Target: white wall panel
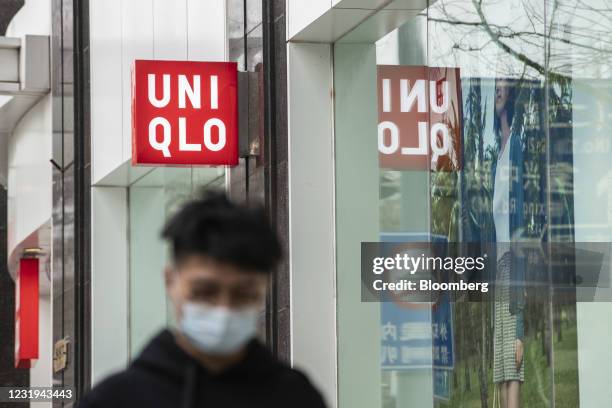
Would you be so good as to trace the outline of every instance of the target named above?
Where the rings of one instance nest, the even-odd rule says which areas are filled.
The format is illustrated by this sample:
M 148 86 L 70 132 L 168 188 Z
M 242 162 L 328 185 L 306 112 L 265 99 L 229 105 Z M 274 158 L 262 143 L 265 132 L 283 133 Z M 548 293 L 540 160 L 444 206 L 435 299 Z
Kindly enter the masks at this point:
M 92 306 L 91 313 L 92 355 L 91 354 L 92 383 L 95 384 L 110 374 L 126 367 L 128 360 L 128 248 L 127 231 L 128 225 L 127 202 L 127 189 L 122 187 L 93 187 L 91 192 L 92 218 L 92 262 L 91 295 Z
M 153 0 L 122 0 L 122 80 L 122 114 L 123 143 L 122 156 L 123 160 L 129 160 L 131 157 L 131 71 L 133 63 L 135 59 L 154 59 L 154 30 L 153 17 L 154 13 L 153 4 Z M 175 25 L 181 22 L 173 21 Z M 180 2 L 171 2 L 174 4 Z
M 360 267 L 360 242 L 370 242 L 379 240 L 379 169 L 376 138 L 371 138 L 377 131 L 376 48 L 374 44 L 336 44 L 334 46 L 334 79 L 335 203 L 336 273 L 337 295 L 337 324 L 339 406 L 355 408 L 369 408 L 379 405 L 382 398 L 381 392 L 380 335 L 380 303 L 361 301 L 361 281 L 354 276 Z M 432 407 L 432 391 L 422 387 L 423 393 L 413 392 L 414 403 L 398 402 L 397 407 L 412 406 L 421 408 Z M 420 370 L 418 376 L 420 385 L 433 383 L 429 371 Z M 429 397 L 429 402 L 421 404 L 419 399 Z
M 131 158 L 131 69 L 134 59 L 159 59 L 225 61 L 227 56 L 226 22 L 225 0 L 90 0 L 91 89 L 92 155 L 92 183 L 96 184 Z
M 142 187 L 134 185 L 128 189 L 129 198 L 130 252 L 129 259 L 130 275 L 130 357 L 135 358 L 154 335 L 166 326 L 167 316 L 167 309 L 163 266 L 167 263 L 166 256 L 168 252 L 164 241 L 159 236 L 166 220 L 166 205 L 165 188 L 161 186 L 149 187 Z
M 287 10 L 287 38 L 290 39 L 329 10 L 332 8 L 332 0 L 311 0 L 307 1 L 301 0 L 287 0 L 286 6 Z
M 331 45 L 325 44 L 290 44 L 288 46 L 289 149 L 289 197 L 291 304 L 291 348 L 292 362 L 297 367 L 306 371 L 310 378 L 323 393 L 330 407 L 336 407 L 336 365 L 335 248 L 329 244 L 334 242 L 334 171 L 332 111 L 333 103 L 331 95 L 332 83 Z M 313 302 L 315 292 L 317 301 Z
M 90 44 L 91 108 L 92 184 L 96 182 L 122 163 L 123 138 L 122 119 L 123 115 L 122 96 L 122 62 L 121 39 L 122 31 L 121 22 L 121 0 L 90 0 Z
M 213 61 L 223 61 L 227 59 L 226 9 L 225 0 L 187 0 L 188 24 L 188 56 L 190 60 Z
M 153 0 L 153 25 L 154 29 L 153 34 L 154 38 L 153 47 L 154 50 L 153 55 L 155 59 L 174 60 L 183 60 L 187 58 L 187 5 L 185 0 L 179 1 L 157 0 Z
M 25 114 L 14 130 L 8 142 L 8 246 L 9 254 L 19 243 L 51 218 L 52 210 L 52 170 L 50 162 L 52 129 L 51 116 L 51 97 L 49 93 L 44 97 Z
M 5 138 L 2 155 L 6 157 L 8 165 L 6 171 L 8 194 L 8 243 L 9 255 L 14 247 L 51 218 L 51 186 L 52 180 L 50 163 L 52 138 L 51 95 L 46 95 L 39 101 L 20 119 L 11 135 L 2 134 Z M 21 37 L 27 34 L 50 35 L 51 25 L 51 3 L 46 0 L 28 0 L 12 19 L 6 31 L 7 36 Z
M 51 35 L 51 1 L 47 0 L 27 0 L 17 13 L 11 20 L 6 30 L 5 36 L 10 37 L 20 37 L 27 34 L 32 35 Z
M 607 266 L 600 270 L 599 284 L 596 289 L 583 286 L 577 289 L 577 298 L 587 300 L 589 295 L 594 296 L 594 302 L 577 302 L 576 307 L 580 403 L 580 407 L 600 407 L 608 405 L 612 397 L 612 390 L 609 386 L 609 372 L 612 365 L 612 350 L 610 346 L 612 338 L 612 326 L 608 323 L 612 314 L 612 302 L 604 301 L 612 297 L 612 290 L 608 284 L 612 278 L 612 272 Z M 612 160 L 612 151 L 599 151 L 594 155 L 586 153 L 588 144 L 599 137 L 607 138 L 612 127 L 608 121 L 603 121 L 601 126 L 597 129 L 590 125 L 574 126 L 572 130 L 573 144 L 573 168 L 574 214 L 575 241 L 580 243 L 591 242 L 610 242 L 612 238 L 612 225 L 608 216 L 610 207 L 612 180 L 601 170 L 608 169 Z M 592 110 L 596 105 L 602 117 L 611 117 L 612 108 L 602 102 L 601 96 L 607 92 L 602 90 L 608 81 L 589 80 L 573 78 L 572 83 L 572 95 L 574 107 L 572 114 L 572 124 L 592 124 Z

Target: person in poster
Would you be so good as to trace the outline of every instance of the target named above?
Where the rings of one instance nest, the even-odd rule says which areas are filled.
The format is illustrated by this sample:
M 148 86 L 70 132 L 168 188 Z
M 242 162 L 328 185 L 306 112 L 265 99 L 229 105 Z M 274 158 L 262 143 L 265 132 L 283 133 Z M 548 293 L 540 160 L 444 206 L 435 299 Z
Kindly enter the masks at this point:
M 554 289 L 546 286 L 552 277 L 559 282 L 571 282 L 571 276 L 560 276 L 561 271 L 547 268 L 538 257 L 533 258 L 533 248 L 548 249 L 550 229 L 554 228 L 552 242 L 572 242 L 572 197 L 556 178 L 564 177 L 566 169 L 571 169 L 571 156 L 558 146 L 570 146 L 571 134 L 564 125 L 571 116 L 570 104 L 556 103 L 555 126 L 546 123 L 543 111 L 545 90 L 540 79 L 525 75 L 517 76 L 511 74 L 494 78 L 471 78 L 464 82 L 464 149 L 466 168 L 462 175 L 461 219 L 460 238 L 463 242 L 480 242 L 494 260 L 486 278 L 495 283 L 490 304 L 482 308 L 460 305 L 458 318 L 467 326 L 465 334 L 459 333 L 459 367 L 477 367 L 478 393 L 467 380 L 457 381 L 455 401 L 480 399 L 481 406 L 509 407 L 531 406 L 536 400 L 544 404 L 551 388 L 541 379 L 551 373 L 552 358 L 562 358 L 566 367 L 567 383 L 576 382 L 576 353 L 553 355 L 552 341 L 570 346 L 575 328 L 575 307 L 569 295 L 560 303 L 561 297 L 554 298 Z M 549 100 L 572 100 L 564 93 L 566 84 L 549 91 Z M 480 321 L 490 321 L 477 337 L 470 334 Z M 547 135 L 555 142 L 547 158 Z M 474 344 L 477 351 L 486 357 L 477 360 L 472 357 Z M 572 402 L 578 393 L 564 388 Z M 552 319 L 565 325 L 555 324 L 553 333 Z M 554 210 L 548 219 L 548 206 Z M 548 188 L 547 173 L 553 186 Z
M 517 88 L 514 83 L 504 79 L 497 79 L 495 83 L 494 108 L 494 131 L 500 148 L 492 165 L 492 181 L 493 185 L 492 204 L 492 212 L 497 252 L 496 285 L 494 308 L 494 321 L 493 380 L 499 390 L 502 408 L 518 408 L 520 399 L 520 386 L 525 380 L 525 371 L 523 355 L 524 323 L 523 311 L 525 304 L 524 292 L 520 283 L 524 280 L 524 269 L 518 260 L 514 258 L 508 244 L 517 238 L 524 223 L 523 204 L 523 157 L 519 129 L 519 120 L 515 120 L 515 107 L 517 96 Z

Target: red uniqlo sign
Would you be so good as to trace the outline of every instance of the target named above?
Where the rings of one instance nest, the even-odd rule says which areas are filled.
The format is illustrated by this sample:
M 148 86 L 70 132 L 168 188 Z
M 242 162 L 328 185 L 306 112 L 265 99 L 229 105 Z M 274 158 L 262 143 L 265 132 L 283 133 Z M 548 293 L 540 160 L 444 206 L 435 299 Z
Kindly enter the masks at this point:
M 150 60 L 136 60 L 133 67 L 132 78 L 132 164 L 137 165 L 237 165 L 238 159 L 237 63 L 232 62 L 154 61 Z
M 443 68 L 420 66 L 402 66 L 381 65 L 377 66 L 378 97 L 378 146 L 380 167 L 401 170 L 431 170 L 452 171 L 461 169 L 461 125 L 462 117 L 461 108 L 460 75 L 459 68 Z
M 15 343 L 15 364 L 16 368 L 31 368 L 34 360 L 38 359 L 39 347 L 39 260 L 36 258 L 24 258 L 20 260 L 16 278 Z

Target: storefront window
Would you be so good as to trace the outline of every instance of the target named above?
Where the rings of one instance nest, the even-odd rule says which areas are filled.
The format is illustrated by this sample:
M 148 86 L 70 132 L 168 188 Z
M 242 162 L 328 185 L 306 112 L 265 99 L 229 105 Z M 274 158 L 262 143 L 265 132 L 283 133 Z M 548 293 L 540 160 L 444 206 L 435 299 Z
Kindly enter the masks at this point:
M 376 41 L 359 42 L 350 33 L 334 45 L 337 277 L 339 407 L 490 407 L 502 400 L 510 406 L 604 406 L 611 395 L 604 383 L 612 357 L 608 346 L 612 338 L 607 322 L 611 308 L 607 269 L 591 287 L 568 292 L 549 286 L 528 285 L 515 305 L 512 290 L 506 299 L 499 290 L 494 301 L 457 301 L 451 296 L 441 304 L 377 302 L 362 302 L 359 274 L 361 242 L 447 242 L 497 243 L 496 280 L 502 276 L 503 244 L 535 241 L 544 246 L 560 243 L 610 242 L 610 117 L 612 44 L 608 27 L 612 12 L 607 4 L 544 0 L 500 1 L 439 0 L 423 10 L 400 13 Z M 507 370 L 507 362 L 517 358 L 517 349 L 523 350 L 517 369 Z M 384 9 L 369 19 L 385 22 Z M 558 272 L 545 269 L 541 276 Z M 504 301 L 512 306 L 499 308 Z
M 130 249 L 129 266 L 129 332 L 130 354 L 134 358 L 153 335 L 167 325 L 174 314 L 167 299 L 164 283 L 163 268 L 169 260 L 169 249 L 161 238 L 160 233 L 166 220 L 183 203 L 194 195 L 205 189 L 223 189 L 225 184 L 225 168 L 155 168 L 129 187 L 129 245 Z

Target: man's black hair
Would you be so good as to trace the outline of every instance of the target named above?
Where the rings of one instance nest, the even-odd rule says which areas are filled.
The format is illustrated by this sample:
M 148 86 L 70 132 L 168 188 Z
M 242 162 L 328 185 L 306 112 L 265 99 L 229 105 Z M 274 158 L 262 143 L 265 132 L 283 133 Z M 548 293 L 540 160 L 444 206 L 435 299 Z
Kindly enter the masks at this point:
M 282 251 L 277 235 L 268 221 L 264 208 L 237 204 L 230 201 L 224 193 L 217 191 L 205 193 L 199 198 L 186 203 L 180 210 L 169 219 L 162 232 L 162 237 L 171 242 L 174 261 L 179 263 L 186 257 L 193 255 L 207 256 L 219 262 L 231 264 L 247 271 L 266 273 L 272 271 L 282 256 Z

